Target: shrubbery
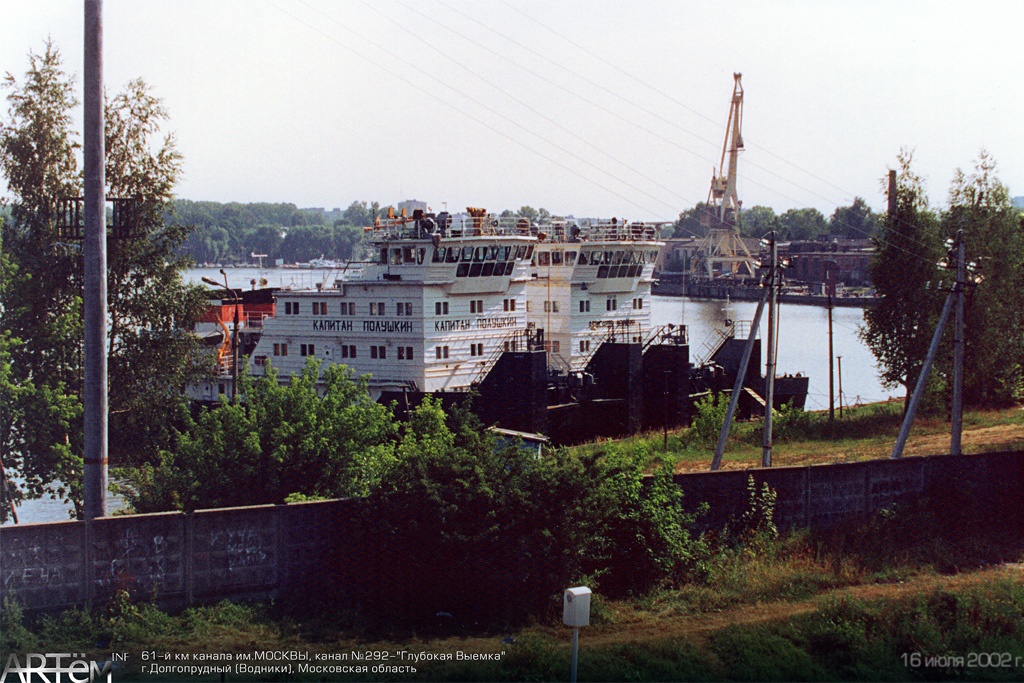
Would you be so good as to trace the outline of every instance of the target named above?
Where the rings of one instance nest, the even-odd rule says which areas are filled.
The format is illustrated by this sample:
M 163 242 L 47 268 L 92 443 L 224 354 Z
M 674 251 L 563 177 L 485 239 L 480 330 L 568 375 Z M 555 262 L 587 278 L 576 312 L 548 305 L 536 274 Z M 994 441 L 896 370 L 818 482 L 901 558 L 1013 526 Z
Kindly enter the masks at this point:
M 555 598 L 566 587 L 584 581 L 607 597 L 642 591 L 655 584 L 681 577 L 700 554 L 700 542 L 692 538 L 686 526 L 693 520 L 682 510 L 681 495 L 667 467 L 645 479 L 643 468 L 647 455 L 625 455 L 614 449 L 577 457 L 561 451 L 540 459 L 516 443 L 498 443 L 469 411 L 458 407 L 446 417 L 437 403 L 428 398 L 412 415 L 397 450 L 398 463 L 384 476 L 380 488 L 367 499 L 362 515 L 364 536 L 350 545 L 364 553 L 348 578 L 349 585 L 358 585 L 365 612 L 385 621 L 397 619 L 420 623 L 440 613 L 466 623 L 514 622 L 546 614 L 559 603 Z

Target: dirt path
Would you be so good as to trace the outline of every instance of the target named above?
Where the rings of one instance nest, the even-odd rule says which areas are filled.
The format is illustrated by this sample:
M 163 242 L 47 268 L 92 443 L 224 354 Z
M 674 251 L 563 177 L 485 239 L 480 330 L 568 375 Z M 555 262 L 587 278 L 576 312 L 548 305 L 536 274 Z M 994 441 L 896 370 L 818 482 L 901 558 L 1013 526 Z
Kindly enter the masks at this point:
M 1009 424 L 963 429 L 961 440 L 963 452 L 971 453 L 1001 450 L 1012 450 L 1024 447 L 1024 426 Z M 776 449 L 774 460 L 775 466 L 802 466 L 816 464 L 825 464 L 846 461 L 851 456 L 840 447 L 821 450 L 812 454 L 788 452 L 784 444 Z M 904 449 L 904 456 L 921 456 L 945 454 L 949 452 L 951 436 L 947 433 L 911 434 Z M 890 439 L 879 440 L 876 444 L 861 443 L 857 447 L 857 454 L 862 457 L 889 458 L 895 440 L 894 436 Z M 687 461 L 677 463 L 675 469 L 677 473 L 706 471 L 710 468 L 711 457 L 710 452 L 707 461 Z M 722 469 L 748 469 L 760 464 L 754 460 L 727 460 L 722 462 Z
M 999 578 L 1012 577 L 1024 580 L 1024 565 L 1005 564 L 983 570 L 951 576 L 925 576 L 894 584 L 871 584 L 831 590 L 805 601 L 795 602 L 782 601 L 739 606 L 719 612 L 645 621 L 632 624 L 613 624 L 588 627 L 586 634 L 587 644 L 608 644 L 664 640 L 683 637 L 699 641 L 730 625 L 750 625 L 787 618 L 815 611 L 822 602 L 830 597 L 845 597 L 861 599 L 893 598 L 905 595 L 928 592 L 941 587 L 958 588 Z M 557 638 L 558 631 L 552 628 L 550 635 Z
M 808 600 L 793 602 L 783 601 L 742 605 L 716 612 L 668 617 L 640 616 L 633 622 L 591 625 L 581 631 L 581 639 L 585 638 L 587 647 L 659 641 L 682 638 L 701 644 L 720 629 L 735 625 L 753 625 L 814 612 L 827 599 L 845 596 L 860 599 L 892 598 L 931 591 L 941 587 L 958 588 L 1006 577 L 1024 580 L 1024 564 L 1003 564 L 986 569 L 949 576 L 924 576 L 893 584 L 870 584 L 826 591 Z M 499 636 L 486 637 L 455 637 L 424 639 L 405 643 L 406 647 L 434 653 L 455 652 L 473 652 L 488 653 L 499 652 L 508 648 Z M 571 641 L 571 629 L 558 625 L 530 627 L 516 636 L 520 639 L 532 634 L 568 647 Z M 394 649 L 394 644 L 378 643 L 373 646 L 379 649 Z

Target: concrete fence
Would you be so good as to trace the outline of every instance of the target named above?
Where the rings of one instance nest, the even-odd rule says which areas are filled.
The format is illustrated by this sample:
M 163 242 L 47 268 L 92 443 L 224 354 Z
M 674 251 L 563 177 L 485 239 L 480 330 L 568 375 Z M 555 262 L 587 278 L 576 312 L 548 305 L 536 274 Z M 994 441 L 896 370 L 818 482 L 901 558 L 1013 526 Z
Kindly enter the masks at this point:
M 122 586 L 139 596 L 156 595 L 161 602 L 181 605 L 219 600 L 279 596 L 291 590 L 330 580 L 329 566 L 354 554 L 345 551 L 357 532 L 352 517 L 358 500 L 334 500 L 293 504 L 112 517 L 91 521 L 0 527 L 0 598 L 16 598 L 27 609 L 51 609 L 105 600 Z M 720 527 L 746 508 L 748 477 L 753 477 L 758 489 L 765 482 L 777 492 L 775 523 L 781 528 L 823 528 L 917 499 L 926 494 L 981 501 L 992 510 L 992 518 L 1019 528 L 1024 521 L 1024 451 L 961 456 L 934 456 L 803 467 L 719 471 L 676 475 L 687 505 L 694 507 L 705 501 L 710 507 L 698 524 L 703 528 Z

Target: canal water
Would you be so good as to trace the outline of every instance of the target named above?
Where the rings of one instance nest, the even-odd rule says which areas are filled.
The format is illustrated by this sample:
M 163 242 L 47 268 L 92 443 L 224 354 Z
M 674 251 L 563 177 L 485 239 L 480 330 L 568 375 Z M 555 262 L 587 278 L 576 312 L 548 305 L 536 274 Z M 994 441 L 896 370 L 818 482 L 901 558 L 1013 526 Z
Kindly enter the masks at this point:
M 809 376 L 809 393 L 806 404 L 808 410 L 827 409 L 829 400 L 828 359 L 828 310 L 822 307 L 799 305 L 780 305 L 779 312 L 777 374 L 804 374 Z M 871 353 L 858 337 L 857 331 L 863 320 L 863 308 L 836 308 L 833 312 L 833 355 L 841 359 L 841 379 L 838 360 L 834 365 L 836 404 L 841 380 L 844 405 L 881 401 L 896 396 L 895 390 L 885 390 L 879 382 L 877 366 Z M 671 323 L 687 325 L 692 357 L 700 355 L 701 348 L 727 320 L 751 321 L 754 315 L 757 303 L 690 299 L 682 297 L 652 296 L 652 324 L 659 326 Z M 254 280 L 258 286 L 285 287 L 312 287 L 317 282 L 331 282 L 342 275 L 340 271 L 291 269 L 226 268 L 227 284 L 234 288 L 250 288 Z M 69 520 L 68 506 L 51 498 L 25 502 L 18 510 L 20 524 Z M 198 268 L 188 272 L 189 280 L 199 283 L 204 276 L 221 284 L 225 277 L 218 268 Z M 764 355 L 767 351 L 767 311 L 760 321 Z

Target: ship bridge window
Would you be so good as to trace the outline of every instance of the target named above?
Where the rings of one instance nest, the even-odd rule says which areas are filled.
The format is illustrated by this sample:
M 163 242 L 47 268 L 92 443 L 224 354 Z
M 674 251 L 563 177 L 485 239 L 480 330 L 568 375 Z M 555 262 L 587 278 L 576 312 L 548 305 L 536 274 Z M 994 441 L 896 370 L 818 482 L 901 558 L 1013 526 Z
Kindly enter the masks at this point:
M 457 263 L 459 259 L 459 252 L 458 248 L 452 248 L 448 249 L 445 258 L 445 263 Z
M 565 253 L 565 261 L 566 265 L 573 265 L 576 261 L 577 253 L 574 251 L 569 251 Z
M 468 262 L 472 260 L 473 256 L 473 247 L 469 246 L 462 247 L 461 256 L 461 260 L 464 262 Z
M 390 265 L 400 265 L 402 262 L 402 252 L 401 248 L 393 248 L 391 250 L 391 254 Z
M 478 277 L 482 271 L 483 263 L 475 262 L 470 265 L 469 277 Z
M 470 268 L 470 263 L 460 263 L 457 268 L 456 277 L 464 277 L 468 276 Z
M 563 250 L 554 250 L 551 254 L 552 265 L 561 265 L 563 262 Z
M 485 259 L 487 252 L 487 248 L 483 246 L 476 247 L 474 252 L 473 257 L 474 262 L 481 262 Z
M 579 255 L 579 261 L 578 261 L 580 265 L 587 265 L 588 261 L 588 252 L 582 250 Z
M 526 257 L 527 248 L 525 245 L 517 246 L 515 259 L 520 260 L 524 260 L 527 256 Z
M 437 263 L 444 262 L 447 249 L 443 248 L 435 248 L 433 256 L 432 262 Z
M 491 276 L 495 274 L 495 263 L 489 262 L 484 264 L 481 273 L 481 277 L 487 277 Z
M 550 252 L 544 251 L 538 252 L 537 261 L 539 266 L 546 266 L 550 265 Z
M 487 250 L 486 260 L 493 261 L 497 259 L 498 254 L 500 250 L 500 246 L 492 246 Z
M 415 249 L 411 247 L 405 247 L 403 250 L 403 262 L 409 264 L 413 263 L 417 261 L 415 253 Z
M 606 265 L 610 265 L 612 261 L 613 252 L 609 251 L 603 251 L 601 254 L 601 263 Z
M 626 253 L 622 251 L 616 251 L 613 260 L 613 265 L 617 265 L 623 263 L 626 256 Z
M 610 266 L 606 265 L 601 265 L 598 270 L 597 277 L 600 279 L 607 278 L 609 273 Z
M 502 248 L 501 255 L 502 253 L 500 260 L 504 261 L 508 261 L 513 258 L 512 249 L 514 249 L 510 246 L 506 246 Z
M 507 277 L 511 275 L 514 269 L 514 262 L 509 262 L 504 265 L 505 267 L 504 273 Z
M 527 247 L 527 251 L 525 257 L 526 260 L 532 259 L 532 254 L 533 256 L 534 249 L 533 245 L 528 245 Z

